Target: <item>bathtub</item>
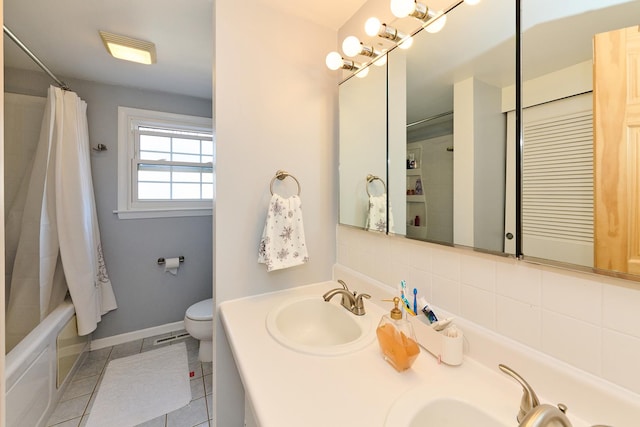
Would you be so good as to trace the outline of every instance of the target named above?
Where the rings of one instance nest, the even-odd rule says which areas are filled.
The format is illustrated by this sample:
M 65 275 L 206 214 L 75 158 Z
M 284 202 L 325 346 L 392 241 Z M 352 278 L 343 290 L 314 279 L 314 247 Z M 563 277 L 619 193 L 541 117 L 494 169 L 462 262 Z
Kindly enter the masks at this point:
M 74 307 L 70 300 L 65 300 L 32 331 L 6 355 L 5 364 L 7 427 L 37 427 L 44 426 L 55 407 L 66 387 L 71 373 L 79 366 L 88 348 L 88 337 L 77 337 Z

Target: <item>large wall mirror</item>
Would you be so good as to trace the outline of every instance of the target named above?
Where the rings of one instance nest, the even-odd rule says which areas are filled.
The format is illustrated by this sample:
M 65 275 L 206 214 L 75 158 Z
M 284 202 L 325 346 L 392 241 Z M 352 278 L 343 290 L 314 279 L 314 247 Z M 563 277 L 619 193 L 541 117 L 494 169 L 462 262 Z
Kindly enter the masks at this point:
M 405 105 L 390 104 L 389 110 L 405 110 L 404 135 L 390 133 L 390 153 L 396 144 L 405 145 L 406 157 L 399 160 L 403 168 L 401 175 L 390 175 L 389 180 L 400 181 L 405 185 L 400 190 L 406 199 L 406 234 L 408 238 L 465 246 L 500 253 L 514 253 L 512 242 L 506 235 L 513 236 L 515 208 L 512 190 L 507 197 L 508 184 L 513 185 L 507 178 L 507 136 L 513 122 L 515 76 L 515 3 L 511 0 L 483 1 L 473 7 L 463 3 L 449 11 L 445 28 L 437 33 L 422 31 L 414 36 L 414 42 L 410 49 L 392 51 L 389 56 L 389 80 L 402 79 L 406 81 Z M 405 67 L 394 67 L 396 62 L 405 63 Z
M 387 104 L 388 123 L 374 132 L 388 136 L 385 157 L 377 164 L 357 173 L 363 199 L 357 202 L 367 207 L 366 174 L 380 175 L 386 166 L 389 213 L 395 224 L 389 232 L 410 238 L 481 249 L 496 253 L 516 254 L 515 235 L 519 240 L 522 259 L 637 279 L 640 275 L 640 122 L 636 100 L 640 98 L 640 53 L 638 49 L 640 2 L 635 0 L 593 0 L 559 4 L 551 0 L 492 0 L 470 7 L 461 3 L 449 11 L 446 28 L 436 35 L 422 31 L 414 35 L 414 46 L 408 50 L 393 49 L 388 56 L 386 91 L 377 87 L 377 99 Z M 517 144 L 515 92 L 515 7 L 521 4 L 522 114 L 521 188 L 516 189 L 515 150 Z M 366 213 L 364 209 L 349 221 L 342 208 L 353 195 L 343 195 L 344 141 L 341 134 L 341 208 L 340 223 L 365 228 Z M 366 153 L 379 156 L 383 144 L 371 132 Z M 520 195 L 520 231 L 515 223 L 517 190 Z M 341 132 L 345 120 L 341 90 Z M 348 79 L 354 83 L 363 84 L 366 79 Z M 356 163 L 368 157 L 354 154 Z M 362 154 L 362 147 L 351 151 Z
M 551 0 L 522 0 L 522 71 L 523 89 L 522 246 L 523 258 L 538 261 L 568 264 L 598 271 L 638 275 L 640 271 L 640 232 L 638 154 L 640 116 L 636 112 L 639 104 L 631 105 L 640 98 L 640 34 L 639 30 L 640 2 L 624 0 L 570 2 L 561 6 Z
M 388 191 L 389 232 L 410 238 L 452 245 L 466 246 L 497 253 L 515 253 L 515 208 L 513 180 L 514 172 L 507 169 L 506 156 L 515 157 L 515 153 L 508 150 L 507 134 L 514 134 L 515 84 L 515 2 L 511 0 L 492 0 L 470 6 L 462 2 L 449 9 L 445 28 L 436 34 L 422 30 L 414 35 L 413 45 L 408 50 L 394 49 L 389 52 L 386 73 L 372 65 L 366 79 L 351 78 L 340 84 L 340 223 L 372 230 L 369 207 L 378 202 L 370 195 Z M 368 175 L 386 178 L 386 182 L 365 180 Z M 404 25 L 416 25 L 410 16 Z M 402 28 L 403 22 L 393 22 Z

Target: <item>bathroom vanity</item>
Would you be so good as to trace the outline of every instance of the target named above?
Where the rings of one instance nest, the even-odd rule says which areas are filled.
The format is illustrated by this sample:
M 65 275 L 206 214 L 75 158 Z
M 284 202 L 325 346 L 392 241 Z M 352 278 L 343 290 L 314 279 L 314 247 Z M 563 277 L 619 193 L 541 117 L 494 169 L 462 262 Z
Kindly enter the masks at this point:
M 569 407 L 567 414 L 574 427 L 602 424 L 619 426 L 632 426 L 640 412 L 640 403 L 620 390 L 601 384 L 574 369 L 529 350 L 520 349 L 517 344 L 504 342 L 504 338 L 489 335 L 478 327 L 461 319 L 454 320 L 465 335 L 465 358 L 460 366 L 447 366 L 423 349 L 411 369 L 398 373 L 382 357 L 375 335 L 375 329 L 382 315 L 388 311 L 388 303 L 381 300 L 393 297 L 389 288 L 342 268 L 337 268 L 336 279 L 343 278 L 352 290 L 369 293 L 372 298 L 365 301 L 366 313 L 360 320 L 365 335 L 373 331 L 352 347 L 345 345 L 345 351 L 329 354 L 289 345 L 269 330 L 275 311 L 317 298 L 319 304 L 332 304 L 349 316 L 355 316 L 340 306 L 339 296 L 325 303 L 321 295 L 339 286 L 335 280 L 225 302 L 220 305 L 220 315 L 245 390 L 246 400 L 257 425 L 264 427 L 311 426 L 413 426 L 418 420 L 423 425 L 437 425 L 439 417 L 460 426 L 469 425 L 469 419 L 476 426 L 517 426 L 516 418 L 523 390 L 519 384 L 498 370 L 498 363 L 505 363 L 522 375 L 537 393 L 541 403 L 565 404 Z M 301 324 L 311 315 L 299 314 Z

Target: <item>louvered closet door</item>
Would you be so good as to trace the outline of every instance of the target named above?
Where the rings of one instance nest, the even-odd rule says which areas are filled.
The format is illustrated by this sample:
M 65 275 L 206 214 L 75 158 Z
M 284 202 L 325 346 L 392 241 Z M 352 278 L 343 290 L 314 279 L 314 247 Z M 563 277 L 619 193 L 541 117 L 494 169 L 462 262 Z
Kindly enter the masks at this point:
M 523 112 L 523 188 L 522 203 L 523 253 L 528 256 L 593 267 L 593 139 L 592 94 L 588 93 L 527 108 Z

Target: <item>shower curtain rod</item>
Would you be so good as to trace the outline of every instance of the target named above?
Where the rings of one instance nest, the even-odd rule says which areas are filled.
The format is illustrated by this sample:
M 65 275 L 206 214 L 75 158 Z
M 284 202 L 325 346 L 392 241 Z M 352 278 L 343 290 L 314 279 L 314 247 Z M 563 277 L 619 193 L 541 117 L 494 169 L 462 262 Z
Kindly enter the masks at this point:
M 407 128 L 425 123 L 436 119 L 448 116 L 453 114 L 453 110 L 448 112 L 441 113 L 430 117 L 416 121 L 417 122 L 410 123 L 406 125 Z
M 70 90 L 67 84 L 62 81 L 55 76 L 29 49 L 19 40 L 15 34 L 8 29 L 6 25 L 3 24 L 3 29 L 5 34 L 19 47 L 47 74 L 59 85 L 61 89 L 66 90 Z

